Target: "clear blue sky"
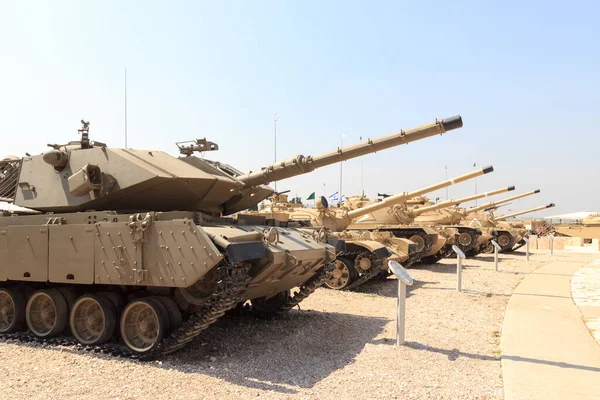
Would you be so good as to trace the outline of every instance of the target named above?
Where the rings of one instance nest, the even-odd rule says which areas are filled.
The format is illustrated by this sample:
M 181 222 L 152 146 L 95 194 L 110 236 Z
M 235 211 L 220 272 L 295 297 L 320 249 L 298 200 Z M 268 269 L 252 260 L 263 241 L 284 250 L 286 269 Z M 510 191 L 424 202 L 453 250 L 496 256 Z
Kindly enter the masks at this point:
M 459 113 L 464 117 L 464 129 L 363 158 L 366 193 L 409 191 L 444 178 L 446 164 L 450 177 L 471 170 L 474 162 L 479 166 L 493 164 L 497 172 L 477 180 L 479 192 L 513 184 L 522 191 L 540 188 L 543 192 L 505 208 L 514 211 L 550 202 L 558 203 L 552 213 L 600 209 L 598 175 L 600 71 L 600 7 L 597 2 L 383 2 L 328 1 L 150 2 L 89 1 L 13 2 L 0 4 L 0 133 L 3 139 L 1 155 L 43 152 L 46 144 L 75 140 L 80 118 L 91 120 L 91 137 L 115 147 L 123 145 L 123 69 L 128 68 L 129 147 L 165 150 L 176 155 L 174 141 L 205 137 L 220 144 L 220 152 L 208 156 L 231 164 L 244 171 L 254 170 L 273 161 L 273 114 L 278 112 L 278 158 L 321 153 L 337 147 L 343 133 L 347 143 L 358 142 L 359 137 L 373 137 Z M 281 181 L 277 189 L 288 189 L 304 198 L 313 191 L 321 194 L 325 182 L 329 194 L 339 187 L 339 166 L 329 166 L 310 175 Z M 349 195 L 361 192 L 359 160 L 344 163 L 344 193 Z M 472 194 L 475 185 L 467 183 L 449 189 L 451 198 Z

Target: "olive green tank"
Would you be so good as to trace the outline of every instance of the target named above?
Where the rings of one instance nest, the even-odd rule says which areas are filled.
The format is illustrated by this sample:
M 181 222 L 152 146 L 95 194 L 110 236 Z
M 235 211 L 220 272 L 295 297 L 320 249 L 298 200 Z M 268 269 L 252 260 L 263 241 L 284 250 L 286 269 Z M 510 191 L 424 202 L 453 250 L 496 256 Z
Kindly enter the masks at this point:
M 331 272 L 336 253 L 344 249 L 344 241 L 295 229 L 264 226 L 264 218 L 242 219 L 227 216 L 256 205 L 274 192 L 267 183 L 306 173 L 330 164 L 442 133 L 462 126 L 461 117 L 453 117 L 346 147 L 314 157 L 297 156 L 271 165 L 258 171 L 245 174 L 227 164 L 211 161 L 194 154 L 218 150 L 218 145 L 204 139 L 178 144 L 182 157 L 176 158 L 162 151 L 113 148 L 89 138 L 89 123 L 82 121 L 81 139 L 64 145 L 50 144 L 51 150 L 40 155 L 6 158 L 0 161 L 0 199 L 39 213 L 21 216 L 17 211 L 0 219 L 0 338 L 53 341 L 79 343 L 90 349 L 147 359 L 171 353 L 183 347 L 230 309 L 249 300 L 258 311 L 275 312 L 288 310 L 321 285 Z M 298 288 L 294 295 L 289 291 Z

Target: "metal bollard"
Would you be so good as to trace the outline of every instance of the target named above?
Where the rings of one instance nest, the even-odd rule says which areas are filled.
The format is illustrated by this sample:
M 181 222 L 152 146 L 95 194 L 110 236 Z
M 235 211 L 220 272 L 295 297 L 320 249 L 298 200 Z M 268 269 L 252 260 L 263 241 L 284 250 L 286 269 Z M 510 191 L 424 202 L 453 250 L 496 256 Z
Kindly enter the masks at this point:
M 494 249 L 494 265 L 495 271 L 498 271 L 498 257 L 499 251 L 501 248 L 501 247 L 495 240 L 491 240 L 492 245 L 493 243 Z
M 466 258 L 465 254 L 464 254 L 460 248 L 455 245 L 452 246 L 452 247 L 457 256 L 457 291 L 461 292 L 462 290 L 462 260 Z
M 529 247 L 530 245 L 530 240 L 527 238 L 523 238 L 523 239 L 526 243 L 526 260 L 529 261 L 530 255 Z
M 554 238 L 551 234 L 549 237 L 548 235 L 550 242 L 550 254 L 553 255 L 553 248 Z
M 388 267 L 398 279 L 397 317 L 396 344 L 398 346 L 405 343 L 405 315 L 406 293 L 406 285 L 411 286 L 413 283 L 413 279 L 403 267 L 401 264 L 395 261 L 388 261 Z

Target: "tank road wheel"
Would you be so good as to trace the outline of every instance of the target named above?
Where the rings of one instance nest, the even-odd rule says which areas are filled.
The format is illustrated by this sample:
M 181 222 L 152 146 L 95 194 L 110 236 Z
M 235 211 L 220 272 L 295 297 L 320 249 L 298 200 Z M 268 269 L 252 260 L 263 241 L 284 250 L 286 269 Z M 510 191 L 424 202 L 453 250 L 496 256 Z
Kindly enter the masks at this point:
M 353 263 L 349 260 L 345 258 L 341 257 L 335 260 L 333 264 L 334 268 L 330 276 L 330 278 L 325 281 L 325 286 L 331 289 L 337 290 L 341 290 L 348 286 L 358 278 L 358 273 Z
M 494 247 L 492 243 L 491 244 L 491 240 L 490 242 L 486 243 L 483 248 L 482 252 L 486 254 L 490 254 L 494 253 Z
M 47 290 L 39 290 L 32 294 L 27 304 L 25 316 L 27 324 L 31 332 L 36 336 L 42 338 L 54 337 L 60 335 L 66 328 L 68 316 L 68 308 L 67 303 L 62 294 L 57 289 L 49 289 Z
M 504 248 L 510 245 L 511 241 L 511 239 L 509 235 L 503 233 L 499 235 L 497 239 L 498 244 L 503 248 Z
M 260 316 L 272 316 L 284 310 L 284 308 L 291 294 L 290 290 L 284 290 L 269 298 L 262 297 L 251 300 L 253 310 L 257 312 Z
M 471 235 L 467 232 L 463 232 L 459 234 L 458 239 L 459 244 L 464 247 L 470 246 L 472 242 L 472 238 Z
M 186 288 L 179 288 L 178 291 L 186 301 L 194 305 L 203 306 L 212 296 L 218 286 L 219 274 L 217 268 L 212 268 L 199 280 L 192 285 Z
M 116 311 L 112 302 L 107 298 L 100 296 L 87 294 L 80 297 L 73 306 L 70 316 L 70 328 L 73 335 L 82 345 L 98 345 L 107 342 L 111 338 L 114 333 L 116 325 Z
M 417 244 L 416 245 L 416 252 L 418 253 L 422 252 L 425 248 L 425 241 L 423 237 L 419 235 L 414 235 L 407 239 Z
M 170 331 L 174 331 L 178 329 L 182 324 L 183 320 L 182 314 L 176 302 L 170 298 L 166 296 L 154 296 L 153 298 L 157 299 L 164 306 L 167 313 L 169 317 L 169 325 Z
M 163 306 L 159 301 L 153 298 L 142 298 L 131 301 L 124 309 L 121 317 L 120 326 L 121 335 L 126 345 L 132 352 L 140 354 L 148 353 L 156 348 L 164 336 L 169 321 Z
M 11 333 L 20 331 L 24 328 L 26 303 L 22 294 L 18 291 L 4 288 L 0 288 L 0 333 Z

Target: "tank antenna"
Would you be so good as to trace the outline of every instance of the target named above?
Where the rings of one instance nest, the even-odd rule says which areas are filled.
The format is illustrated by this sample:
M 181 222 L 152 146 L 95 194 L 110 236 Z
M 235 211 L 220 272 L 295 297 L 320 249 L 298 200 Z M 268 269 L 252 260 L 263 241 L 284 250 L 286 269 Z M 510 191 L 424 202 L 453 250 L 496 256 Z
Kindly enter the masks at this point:
M 80 122 L 82 123 L 82 128 L 77 131 L 81 134 L 81 147 L 82 149 L 86 149 L 90 147 L 89 134 L 89 125 L 90 125 L 89 121 L 87 122 L 82 119 Z
M 125 144 L 125 148 L 127 148 L 127 68 L 125 68 L 124 81 L 124 124 Z
M 278 162 L 277 161 L 277 123 L 279 116 L 279 114 L 275 113 L 274 116 L 274 163 Z M 275 193 L 277 190 L 277 181 L 275 181 L 274 185 Z

